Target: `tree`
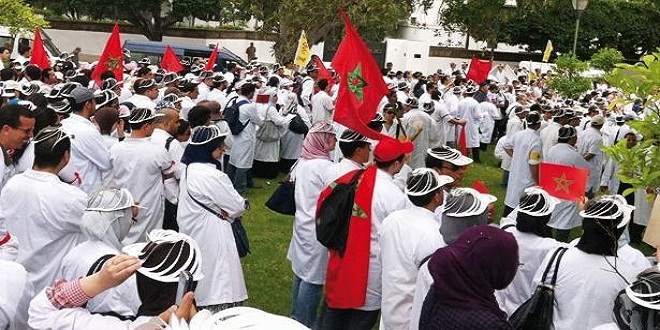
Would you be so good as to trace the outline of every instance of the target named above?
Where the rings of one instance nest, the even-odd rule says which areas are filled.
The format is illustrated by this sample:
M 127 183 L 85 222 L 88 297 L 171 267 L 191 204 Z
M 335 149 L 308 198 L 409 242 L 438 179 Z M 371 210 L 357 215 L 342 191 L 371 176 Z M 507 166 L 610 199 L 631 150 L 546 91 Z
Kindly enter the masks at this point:
M 300 31 L 305 29 L 310 46 L 325 40 L 325 47 L 331 47 L 337 44 L 342 35 L 343 25 L 337 13 L 342 7 L 347 10 L 352 21 L 368 44 L 381 43 L 387 35 L 391 35 L 397 30 L 402 22 L 409 18 L 414 6 L 418 4 L 429 6 L 432 1 L 426 0 L 364 0 L 348 2 L 341 0 L 313 1 L 307 0 L 260 0 L 252 1 L 246 0 L 252 4 L 250 7 L 255 18 L 264 23 L 259 29 L 266 32 L 273 32 L 278 34 L 274 49 L 274 54 L 278 61 L 285 63 L 293 59 Z
M 591 81 L 589 78 L 581 77 L 580 74 L 588 69 L 588 63 L 580 61 L 573 54 L 564 54 L 557 57 L 555 61 L 556 67 L 556 74 L 552 76 L 549 82 L 549 86 L 555 90 L 560 95 L 567 98 L 576 99 L 582 94 L 591 88 Z
M 8 26 L 13 34 L 26 31 L 32 31 L 38 27 L 43 27 L 47 26 L 47 22 L 42 17 L 36 16 L 31 7 L 22 0 L 0 0 L 0 25 Z
M 625 59 L 620 51 L 610 48 L 603 48 L 598 51 L 592 55 L 590 63 L 592 67 L 602 70 L 606 72 L 610 72 L 614 68 L 616 64 L 623 62 Z
M 528 51 L 543 51 L 548 40 L 552 40 L 556 53 L 567 53 L 571 51 L 575 26 L 576 13 L 572 6 L 572 0 L 517 0 L 515 7 L 503 9 L 501 0 L 445 0 L 440 12 L 445 22 L 441 23 L 444 27 L 469 33 L 474 38 L 481 41 L 488 41 L 493 38 L 500 42 L 504 42 L 514 45 L 520 45 Z M 599 0 L 590 2 L 582 16 L 577 47 L 577 57 L 582 58 L 589 58 L 596 50 L 607 47 L 619 49 L 626 58 L 633 59 L 637 58 L 642 54 L 651 52 L 660 45 L 660 27 L 657 23 L 660 19 L 660 0 Z
M 34 5 L 51 12 L 75 19 L 86 17 L 94 19 L 103 19 L 124 20 L 138 27 L 149 40 L 156 41 L 161 41 L 165 31 L 171 26 L 187 17 L 193 17 L 205 20 L 211 20 L 226 23 L 226 18 L 237 19 L 249 19 L 249 13 L 242 12 L 237 9 L 238 0 L 115 0 L 111 1 L 101 0 L 66 0 L 62 1 L 40 0 L 30 0 Z
M 605 77 L 609 84 L 623 91 L 624 97 L 615 101 L 615 105 L 629 103 L 638 98 L 643 101 L 643 106 L 648 110 L 644 119 L 632 121 L 629 125 L 643 137 L 642 141 L 632 148 L 627 148 L 625 140 L 603 150 L 619 164 L 619 170 L 617 174 L 621 181 L 631 184 L 636 189 L 646 189 L 656 194 L 660 193 L 660 142 L 660 48 L 654 54 L 643 56 L 640 62 L 634 65 L 626 64 L 617 64 L 613 71 Z

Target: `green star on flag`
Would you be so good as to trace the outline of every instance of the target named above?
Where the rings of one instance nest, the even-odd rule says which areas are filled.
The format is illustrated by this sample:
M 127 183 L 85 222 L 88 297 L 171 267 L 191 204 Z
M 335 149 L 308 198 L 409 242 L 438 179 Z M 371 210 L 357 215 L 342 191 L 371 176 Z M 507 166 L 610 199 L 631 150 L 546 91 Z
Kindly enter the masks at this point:
M 353 71 L 349 72 L 348 86 L 350 90 L 360 102 L 363 100 L 363 88 L 367 86 L 367 85 L 362 75 L 361 63 L 358 63 Z

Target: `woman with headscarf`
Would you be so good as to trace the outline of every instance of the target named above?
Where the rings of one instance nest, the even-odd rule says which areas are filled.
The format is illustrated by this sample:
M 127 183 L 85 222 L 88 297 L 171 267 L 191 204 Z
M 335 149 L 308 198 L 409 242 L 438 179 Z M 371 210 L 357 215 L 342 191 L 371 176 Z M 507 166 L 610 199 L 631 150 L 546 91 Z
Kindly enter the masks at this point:
M 68 281 L 59 280 L 42 290 L 30 303 L 28 325 L 35 329 L 64 330 L 105 330 L 128 329 L 164 329 L 170 317 L 175 312 L 179 318 L 190 319 L 193 300 L 193 296 L 189 293 L 185 295 L 179 304 L 179 308 L 175 308 L 179 275 L 183 271 L 189 272 L 193 280 L 193 288 L 203 276 L 201 268 L 202 259 L 196 242 L 187 235 L 168 230 L 157 229 L 147 234 L 147 242 L 133 244 L 125 247 L 121 250 L 128 255 L 117 255 L 98 264 L 93 274 Z M 94 314 L 82 307 L 92 299 L 121 284 L 134 274 L 141 303 L 136 318 L 125 320 L 118 317 Z
M 73 248 L 63 259 L 60 271 L 64 280 L 74 280 L 91 274 L 99 270 L 99 265 L 119 253 L 122 247 L 121 241 L 126 237 L 133 223 L 138 211 L 132 196 L 128 190 L 112 188 L 98 191 L 90 195 L 82 220 L 82 230 L 88 240 Z M 121 317 L 131 317 L 136 315 L 140 302 L 137 292 L 135 277 L 130 277 L 127 281 L 89 300 L 86 307 L 90 312 Z
M 296 207 L 292 238 L 290 244 L 287 257 L 291 262 L 294 275 L 293 290 L 293 306 L 292 317 L 307 326 L 312 328 L 316 319 L 316 312 L 321 296 L 324 283 L 328 258 L 328 253 L 326 248 L 318 242 L 315 229 L 315 221 L 317 201 L 325 185 L 328 172 L 332 170 L 333 164 L 330 157 L 330 153 L 335 147 L 336 139 L 333 125 L 325 121 L 321 121 L 312 126 L 303 143 L 301 158 L 294 166 L 291 174 L 292 180 L 295 180 L 295 201 Z
M 428 267 L 434 282 L 424 302 L 419 323 L 419 329 L 489 329 L 511 329 L 506 313 L 500 309 L 494 295 L 494 291 L 505 288 L 514 278 L 518 264 L 518 246 L 514 236 L 496 227 L 481 225 L 466 230 L 449 246 L 438 249 L 429 260 Z
M 530 187 L 525 190 L 516 209 L 507 217 L 500 222 L 500 227 L 504 230 L 513 234 L 519 245 L 520 266 L 512 283 L 505 289 L 496 292 L 496 296 L 502 308 L 508 315 L 512 315 L 515 310 L 533 295 L 535 288 L 532 284 L 533 278 L 543 260 L 548 253 L 564 245 L 553 239 L 551 228 L 547 226 L 556 205 L 560 204 L 560 200 L 550 195 L 540 187 Z
M 630 219 L 634 207 L 630 206 L 621 195 L 604 195 L 588 202 L 580 215 L 583 219 L 583 234 L 576 246 L 568 249 L 563 256 L 559 265 L 556 284 L 554 288 L 555 301 L 553 317 L 553 324 L 555 330 L 582 329 L 591 329 L 598 325 L 614 321 L 613 309 L 615 296 L 628 284 L 633 281 L 638 271 L 629 261 L 618 255 L 618 239 Z M 551 256 L 549 253 L 534 276 L 534 286 L 539 283 Z M 547 276 L 554 276 L 552 270 Z
M 259 127 L 256 134 L 255 154 L 254 158 L 253 169 L 254 176 L 267 179 L 273 179 L 277 177 L 278 171 L 278 164 L 280 156 L 280 138 L 288 129 L 288 124 L 295 115 L 281 115 L 276 107 L 278 97 L 276 87 L 269 87 L 257 96 L 256 111 L 263 121 Z
M 224 139 L 229 132 L 223 132 L 216 125 L 199 127 L 194 130 L 190 142 L 183 153 L 182 162 L 187 166 L 181 178 L 177 219 L 181 232 L 189 235 L 199 243 L 204 261 L 202 265 L 206 278 L 200 282 L 196 299 L 199 306 L 212 311 L 218 311 L 241 304 L 248 297 L 231 223 L 246 210 L 246 201 L 234 188 L 228 176 L 220 170 L 220 163 L 224 150 Z

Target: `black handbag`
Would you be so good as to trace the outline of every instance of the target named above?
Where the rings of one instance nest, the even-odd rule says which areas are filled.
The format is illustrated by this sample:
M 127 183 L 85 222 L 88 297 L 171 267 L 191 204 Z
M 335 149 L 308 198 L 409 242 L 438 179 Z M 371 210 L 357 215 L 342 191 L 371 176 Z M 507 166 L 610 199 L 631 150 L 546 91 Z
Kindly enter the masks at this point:
M 235 242 L 239 257 L 242 258 L 246 256 L 251 252 L 249 246 L 249 241 L 248 237 L 247 232 L 242 224 L 241 217 L 237 217 L 232 223 L 231 221 L 231 226 Z M 199 201 L 190 194 L 189 190 L 187 190 L 188 196 L 197 204 L 205 210 L 213 214 L 219 218 L 226 221 L 230 221 L 230 219 L 225 215 L 212 209 Z M 187 176 L 188 172 L 186 170 L 186 183 L 187 181 Z M 246 205 L 250 205 L 246 201 Z
M 540 283 L 531 297 L 516 309 L 509 319 L 510 323 L 514 329 L 523 330 L 548 330 L 552 328 L 554 307 L 554 288 L 556 283 L 559 265 L 562 258 L 567 249 L 562 247 L 555 250 L 544 272 Z M 550 283 L 545 283 L 550 269 L 554 266 L 554 272 Z
M 285 215 L 295 215 L 296 208 L 294 195 L 295 189 L 295 182 L 291 182 L 288 175 L 280 184 L 267 201 L 266 200 L 265 206 L 271 210 L 278 213 Z
M 293 133 L 300 134 L 307 134 L 309 130 L 309 128 L 305 123 L 299 114 L 296 113 L 295 115 L 290 122 L 288 127 Z

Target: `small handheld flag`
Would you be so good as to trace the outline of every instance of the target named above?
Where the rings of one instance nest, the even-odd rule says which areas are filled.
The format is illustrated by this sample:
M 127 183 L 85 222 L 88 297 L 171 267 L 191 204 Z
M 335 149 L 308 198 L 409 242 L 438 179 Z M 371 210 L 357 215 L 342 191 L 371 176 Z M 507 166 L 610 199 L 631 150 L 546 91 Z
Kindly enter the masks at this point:
M 589 173 L 588 169 L 549 163 L 541 162 L 539 169 L 539 185 L 551 195 L 561 199 L 573 201 L 581 199 L 585 194 Z
M 36 29 L 34 33 L 33 50 L 32 55 L 30 59 L 30 64 L 36 65 L 42 70 L 50 67 L 49 57 L 44 47 L 43 41 L 39 29 Z
M 219 46 L 217 44 L 215 48 L 212 52 L 205 66 L 205 70 L 208 71 L 213 71 L 213 69 L 217 61 L 218 54 L 219 50 Z
M 294 63 L 296 65 L 300 68 L 304 68 L 310 60 L 311 54 L 310 48 L 307 39 L 304 29 L 303 31 L 302 29 L 295 56 Z
M 553 46 L 551 40 L 548 40 L 544 52 L 542 61 L 544 62 L 548 62 L 553 50 Z
M 160 63 L 161 68 L 165 70 L 170 72 L 174 72 L 178 73 L 184 70 L 184 68 L 181 64 L 174 51 L 168 44 Z

